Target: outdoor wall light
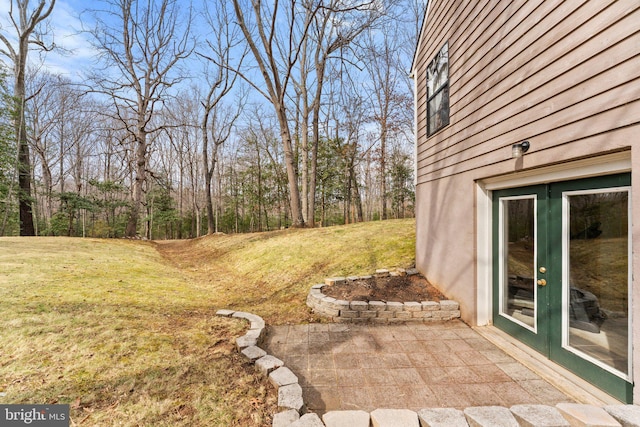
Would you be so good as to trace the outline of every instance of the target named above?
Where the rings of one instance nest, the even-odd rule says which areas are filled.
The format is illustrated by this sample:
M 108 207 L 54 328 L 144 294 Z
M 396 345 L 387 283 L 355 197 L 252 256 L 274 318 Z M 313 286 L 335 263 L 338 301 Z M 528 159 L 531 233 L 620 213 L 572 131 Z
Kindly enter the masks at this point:
M 512 145 L 512 158 L 519 158 L 523 156 L 528 150 L 530 146 L 530 145 L 529 141 L 522 141 L 524 142 L 517 143 Z

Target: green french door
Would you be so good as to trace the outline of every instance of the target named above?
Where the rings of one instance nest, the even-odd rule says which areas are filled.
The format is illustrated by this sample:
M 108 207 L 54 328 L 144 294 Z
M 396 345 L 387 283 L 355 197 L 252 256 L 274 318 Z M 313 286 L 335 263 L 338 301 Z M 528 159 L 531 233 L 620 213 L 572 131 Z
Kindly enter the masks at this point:
M 631 247 L 631 202 L 630 173 L 602 177 L 493 191 L 493 321 L 494 325 L 622 401 L 630 402 L 632 398 L 631 369 L 631 328 L 630 317 L 631 275 L 630 271 Z

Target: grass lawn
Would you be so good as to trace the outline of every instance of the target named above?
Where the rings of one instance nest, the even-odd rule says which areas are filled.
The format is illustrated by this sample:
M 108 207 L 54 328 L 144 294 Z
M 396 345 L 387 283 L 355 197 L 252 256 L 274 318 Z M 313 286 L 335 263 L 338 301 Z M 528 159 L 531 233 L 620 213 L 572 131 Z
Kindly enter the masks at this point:
M 0 238 L 0 393 L 0 403 L 70 403 L 72 425 L 234 426 L 269 426 L 276 407 L 276 394 L 267 381 L 255 374 L 251 365 L 244 362 L 233 347 L 233 338 L 242 334 L 247 325 L 238 320 L 214 317 L 216 309 L 227 308 L 249 311 L 263 316 L 268 324 L 296 323 L 314 320 L 304 303 L 310 286 L 328 276 L 371 273 L 375 268 L 411 265 L 414 254 L 414 220 L 400 220 L 309 230 L 291 230 L 258 234 L 214 236 L 187 241 L 153 242 L 57 238 Z

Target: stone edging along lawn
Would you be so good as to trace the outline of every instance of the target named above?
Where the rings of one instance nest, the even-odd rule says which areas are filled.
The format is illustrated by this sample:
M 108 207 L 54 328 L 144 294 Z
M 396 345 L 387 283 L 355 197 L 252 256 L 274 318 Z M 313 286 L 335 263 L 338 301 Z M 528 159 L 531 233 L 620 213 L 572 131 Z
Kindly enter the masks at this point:
M 250 329 L 242 336 L 236 339 L 236 345 L 238 349 L 255 367 L 261 374 L 268 377 L 269 381 L 276 389 L 278 393 L 278 410 L 282 411 L 274 415 L 273 425 L 288 425 L 300 419 L 300 416 L 307 411 L 303 400 L 302 389 L 298 382 L 298 378 L 289 368 L 285 367 L 283 361 L 271 355 L 258 346 L 264 334 L 265 326 L 264 320 L 259 316 L 249 313 L 223 309 L 216 312 L 218 316 L 244 319 L 250 321 Z M 317 416 L 315 413 L 307 416 Z
M 317 313 L 330 318 L 336 323 L 396 323 L 417 321 L 422 322 L 432 322 L 449 320 L 460 317 L 459 303 L 452 300 L 412 302 L 356 301 L 337 300 L 322 293 L 323 289 L 334 284 L 370 278 L 372 276 L 353 276 L 348 278 L 343 277 L 327 278 L 324 284 L 318 284 L 313 286 L 307 298 L 307 305 Z M 387 270 L 376 270 L 375 277 L 386 277 L 391 273 Z M 418 274 L 417 270 L 410 270 L 402 272 L 408 275 Z

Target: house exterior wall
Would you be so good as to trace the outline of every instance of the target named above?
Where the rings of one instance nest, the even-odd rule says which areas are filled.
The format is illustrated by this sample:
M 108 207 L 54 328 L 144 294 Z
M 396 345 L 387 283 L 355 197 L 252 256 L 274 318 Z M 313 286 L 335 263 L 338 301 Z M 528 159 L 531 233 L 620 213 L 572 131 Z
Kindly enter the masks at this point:
M 595 1 L 530 0 L 525 2 L 481 0 L 473 2 L 458 0 L 432 0 L 422 29 L 412 71 L 415 83 L 416 127 L 416 210 L 417 224 L 416 267 L 448 296 L 460 302 L 463 321 L 477 325 L 479 312 L 478 289 L 478 258 L 484 256 L 478 246 L 478 186 L 498 176 L 513 176 L 557 164 L 570 166 L 577 160 L 622 152 L 630 159 L 633 181 L 633 233 L 634 247 L 640 242 L 640 196 L 638 188 L 640 140 L 640 4 L 637 0 Z M 450 124 L 428 138 L 426 127 L 426 67 L 447 40 L 449 49 Z M 511 145 L 527 139 L 532 146 L 523 158 L 511 159 Z M 633 274 L 640 278 L 640 259 L 634 250 Z

